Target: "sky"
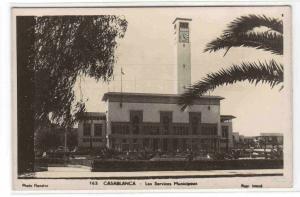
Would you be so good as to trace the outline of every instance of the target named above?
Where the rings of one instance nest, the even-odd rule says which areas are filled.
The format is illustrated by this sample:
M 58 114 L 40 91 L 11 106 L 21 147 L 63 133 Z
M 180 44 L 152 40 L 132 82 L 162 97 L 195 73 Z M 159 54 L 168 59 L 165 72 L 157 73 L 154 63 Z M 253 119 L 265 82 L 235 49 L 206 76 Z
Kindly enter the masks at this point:
M 212 53 L 204 53 L 203 51 L 207 43 L 218 37 L 230 22 L 240 16 L 251 14 L 265 15 L 271 17 L 282 18 L 285 22 L 289 16 L 288 8 L 272 7 L 267 8 L 263 7 L 248 8 L 244 7 L 234 7 L 228 8 L 216 7 L 172 8 L 107 8 L 91 9 L 88 14 L 115 14 L 126 19 L 129 25 L 124 38 L 118 41 L 119 45 L 116 51 L 117 61 L 115 65 L 113 80 L 108 84 L 88 78 L 83 77 L 76 84 L 75 90 L 77 98 L 86 100 L 87 111 L 104 111 L 104 103 L 100 100 L 106 91 L 120 91 L 120 67 L 125 73 L 123 77 L 123 92 L 155 93 L 173 93 L 174 74 L 176 54 L 175 50 L 174 31 L 172 23 L 176 17 L 188 18 L 192 19 L 190 26 L 191 54 L 192 83 L 198 81 L 208 73 L 243 62 L 266 61 L 273 59 L 288 66 L 290 59 L 286 53 L 283 57 L 260 50 L 248 48 L 232 48 L 224 57 L 224 50 Z M 210 94 L 225 97 L 221 102 L 221 114 L 233 115 L 237 118 L 233 120 L 233 131 L 248 136 L 257 135 L 261 132 L 288 132 L 290 124 L 287 120 L 290 116 L 289 106 L 291 101 L 289 99 L 290 90 L 287 83 L 283 90 L 279 91 L 280 87 L 271 88 L 267 85 L 252 85 L 246 82 L 242 82 L 234 85 L 219 87 Z M 288 25 L 284 25 L 285 40 L 288 34 Z M 291 80 L 285 75 L 285 83 Z M 290 71 L 289 67 L 285 67 L 285 71 Z M 79 94 L 79 87 L 83 93 Z

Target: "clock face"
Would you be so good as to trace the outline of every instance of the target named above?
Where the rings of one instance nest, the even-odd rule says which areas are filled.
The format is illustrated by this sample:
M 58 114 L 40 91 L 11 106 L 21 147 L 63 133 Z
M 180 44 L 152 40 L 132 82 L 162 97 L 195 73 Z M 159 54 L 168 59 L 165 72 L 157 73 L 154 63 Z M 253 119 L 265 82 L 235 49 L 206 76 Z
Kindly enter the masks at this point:
M 189 42 L 189 32 L 187 31 L 180 31 L 179 36 L 179 42 L 189 43 L 187 42 Z

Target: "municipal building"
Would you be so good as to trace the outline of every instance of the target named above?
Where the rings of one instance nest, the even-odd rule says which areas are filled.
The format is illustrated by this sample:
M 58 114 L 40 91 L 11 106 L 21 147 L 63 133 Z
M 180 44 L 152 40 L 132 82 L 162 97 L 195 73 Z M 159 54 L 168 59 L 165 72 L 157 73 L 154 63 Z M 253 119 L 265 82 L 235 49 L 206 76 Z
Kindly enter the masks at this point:
M 202 96 L 195 100 L 192 106 L 187 107 L 183 112 L 178 104 L 180 94 L 184 92 L 186 87 L 191 84 L 191 58 L 190 25 L 191 19 L 183 18 L 176 18 L 172 24 L 176 42 L 175 46 L 176 52 L 176 72 L 174 88 L 174 94 L 133 93 L 125 92 L 108 92 L 104 94 L 101 102 L 105 102 L 106 112 L 86 112 L 84 117 L 79 123 L 78 129 L 79 133 L 79 147 L 106 147 L 121 151 L 128 151 L 137 152 L 143 150 L 147 151 L 174 152 L 196 151 L 215 152 L 228 151 L 233 147 L 232 136 L 232 120 L 234 116 L 220 114 L 220 104 L 223 97 L 217 96 Z

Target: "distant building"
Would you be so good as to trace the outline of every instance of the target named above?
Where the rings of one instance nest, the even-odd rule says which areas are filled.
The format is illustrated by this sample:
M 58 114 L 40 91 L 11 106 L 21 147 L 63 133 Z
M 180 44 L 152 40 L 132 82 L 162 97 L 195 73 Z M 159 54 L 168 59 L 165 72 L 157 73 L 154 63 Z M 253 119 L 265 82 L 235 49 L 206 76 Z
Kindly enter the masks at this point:
M 250 148 L 255 146 L 255 142 L 256 136 L 245 136 L 243 142 L 244 143 L 241 143 L 243 148 Z
M 239 143 L 244 143 L 245 141 L 245 136 L 243 135 L 239 135 Z
M 261 142 L 262 145 L 260 146 L 267 148 L 272 148 L 276 146 L 283 146 L 283 134 L 281 133 L 261 133 L 259 137 L 258 135 L 256 138 L 256 140 Z
M 260 135 L 258 136 L 249 136 L 239 135 L 239 133 L 238 132 L 234 132 L 232 133 L 233 141 L 233 147 L 236 148 L 275 148 L 273 147 L 278 146 L 282 147 L 283 145 L 283 134 L 279 133 L 260 133 Z
M 85 112 L 80 118 L 80 120 L 78 126 L 78 146 L 81 147 L 88 147 L 92 148 L 97 147 L 105 147 L 106 145 L 106 137 L 105 139 L 106 133 L 106 114 L 104 113 L 92 112 Z

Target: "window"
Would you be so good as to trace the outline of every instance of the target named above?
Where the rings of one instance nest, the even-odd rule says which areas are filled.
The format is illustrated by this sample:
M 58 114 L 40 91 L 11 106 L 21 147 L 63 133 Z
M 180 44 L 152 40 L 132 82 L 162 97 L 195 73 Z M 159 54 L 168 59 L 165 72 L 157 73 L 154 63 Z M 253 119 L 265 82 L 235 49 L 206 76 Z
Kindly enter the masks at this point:
M 200 134 L 199 128 L 200 130 L 201 117 L 201 113 L 199 112 L 190 112 L 189 115 L 189 120 L 192 131 L 192 134 L 195 135 Z
M 228 129 L 229 131 L 228 126 L 222 126 L 222 137 L 224 138 L 228 138 Z
M 189 32 L 188 25 L 190 24 L 186 23 L 180 23 L 179 26 L 179 42 L 185 43 L 189 43 Z M 185 46 L 184 44 L 183 47 Z
M 102 136 L 102 124 L 94 124 L 94 136 Z
M 138 134 L 139 132 L 139 125 L 140 121 L 138 116 L 134 115 L 136 116 L 133 116 L 132 122 L 133 128 L 133 134 Z
M 145 148 L 149 148 L 149 139 L 145 138 L 147 139 L 143 139 L 143 147 Z
M 162 134 L 166 135 L 170 134 L 170 128 L 172 121 L 172 112 L 160 112 L 160 121 L 162 128 Z
M 102 139 L 100 138 L 93 138 L 92 141 L 95 142 L 102 142 Z
M 162 149 L 163 151 L 167 151 L 168 149 L 168 140 L 166 139 L 162 139 Z
M 175 125 L 177 126 L 173 126 L 173 130 L 175 135 L 188 135 L 188 126 L 181 125 L 183 126 L 179 125 Z
M 113 122 L 112 123 L 112 127 L 111 125 L 112 133 L 113 134 L 124 134 L 122 135 L 126 134 L 129 134 L 129 124 L 121 124 Z
M 176 151 L 177 153 L 178 145 L 178 139 L 174 138 L 176 139 L 173 139 L 173 151 Z
M 83 135 L 86 136 L 91 136 L 91 124 L 89 123 L 84 123 L 83 126 Z
M 159 143 L 158 140 L 160 139 L 153 139 L 153 150 L 156 151 L 157 151 L 159 147 L 158 144 Z
M 180 23 L 179 27 L 182 28 L 188 29 L 188 25 L 190 24 L 184 22 L 180 22 Z
M 169 133 L 170 123 L 170 117 L 166 116 L 164 116 L 163 119 L 163 123 L 162 123 L 163 125 L 163 129 L 165 134 L 168 134 Z
M 121 147 L 122 145 L 122 151 L 129 151 L 129 144 L 126 139 L 124 139 L 123 138 L 122 143 Z
M 83 120 L 106 120 L 106 116 L 90 116 L 86 115 L 81 118 Z
M 130 111 L 130 117 L 132 128 L 132 133 L 135 134 L 139 134 L 140 132 L 140 128 L 143 118 L 143 112 L 141 111 Z
M 204 135 L 217 135 L 217 125 L 215 124 L 205 124 L 207 125 L 203 125 L 201 129 L 201 134 Z
M 136 152 L 139 150 L 139 146 L 138 141 L 137 139 L 133 139 L 133 151 Z
M 198 133 L 199 118 L 195 116 L 192 118 L 192 124 L 191 122 L 192 126 L 192 132 L 194 135 Z
M 188 146 L 187 145 L 187 140 L 186 139 L 182 139 L 182 150 L 185 151 L 186 151 Z
M 153 124 L 154 123 L 150 124 L 148 123 L 147 125 L 143 125 L 142 127 L 142 131 L 144 135 L 155 135 L 159 134 L 159 125 Z

